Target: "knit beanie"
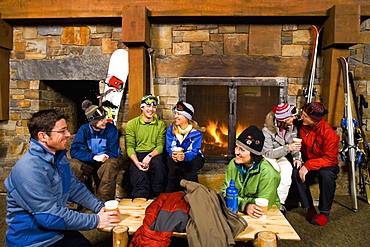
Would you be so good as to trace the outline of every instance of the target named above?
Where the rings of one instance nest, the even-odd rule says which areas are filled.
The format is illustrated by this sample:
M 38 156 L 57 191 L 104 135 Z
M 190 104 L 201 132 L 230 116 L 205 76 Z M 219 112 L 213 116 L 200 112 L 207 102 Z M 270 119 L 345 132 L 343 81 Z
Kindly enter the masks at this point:
M 306 112 L 307 115 L 315 121 L 317 122 L 321 120 L 324 116 L 324 115 L 328 113 L 328 112 L 321 103 L 317 102 L 310 102 L 312 103 L 305 104 L 303 107 L 303 111 Z
M 94 125 L 100 120 L 104 118 L 107 114 L 103 107 L 99 107 L 95 105 L 92 105 L 92 102 L 88 100 L 84 100 L 82 103 L 82 108 L 85 112 L 86 117 L 90 125 Z
M 251 125 L 241 133 L 238 137 L 236 141 L 236 145 L 237 144 L 251 152 L 257 155 L 261 155 L 264 144 L 265 137 L 262 131 L 258 129 L 258 127 Z
M 189 103 L 184 102 L 180 101 L 179 101 L 174 108 L 174 111 L 177 112 L 182 115 L 186 117 L 187 119 L 192 120 L 192 118 L 194 114 L 194 107 Z
M 284 121 L 293 116 L 297 114 L 297 111 L 294 105 L 291 105 L 287 103 L 282 103 L 272 108 L 272 110 L 275 114 L 275 116 L 276 120 L 280 121 Z

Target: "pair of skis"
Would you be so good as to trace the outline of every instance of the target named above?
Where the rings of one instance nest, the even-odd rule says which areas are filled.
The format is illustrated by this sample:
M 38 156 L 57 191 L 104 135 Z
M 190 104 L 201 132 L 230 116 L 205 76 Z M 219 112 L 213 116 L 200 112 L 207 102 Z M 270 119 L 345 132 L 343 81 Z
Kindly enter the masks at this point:
M 343 78 L 344 88 L 345 107 L 344 112 L 344 117 L 341 125 L 343 130 L 342 139 L 343 148 L 340 153 L 343 161 L 349 163 L 350 183 L 350 191 L 352 202 L 352 209 L 356 212 L 358 208 L 357 199 L 357 188 L 355 172 L 357 167 L 359 172 L 359 192 L 360 196 L 366 197 L 368 203 L 370 204 L 370 162 L 369 158 L 370 150 L 366 138 L 365 132 L 363 131 L 362 120 L 363 108 L 367 108 L 368 104 L 362 94 L 360 100 L 361 105 L 360 106 L 355 92 L 355 88 L 352 76 L 348 68 L 348 62 L 344 57 L 340 57 L 339 60 L 341 65 Z

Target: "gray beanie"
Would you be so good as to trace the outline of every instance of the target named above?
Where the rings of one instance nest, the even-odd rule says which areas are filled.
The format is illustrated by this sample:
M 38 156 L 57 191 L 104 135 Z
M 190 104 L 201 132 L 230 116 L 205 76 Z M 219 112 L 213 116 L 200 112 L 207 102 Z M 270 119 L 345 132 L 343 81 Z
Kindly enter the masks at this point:
M 85 112 L 86 117 L 88 121 L 91 125 L 95 125 L 98 121 L 104 118 L 107 114 L 103 107 L 99 107 L 95 105 L 92 105 L 92 102 L 88 100 L 84 100 L 82 103 L 82 108 Z

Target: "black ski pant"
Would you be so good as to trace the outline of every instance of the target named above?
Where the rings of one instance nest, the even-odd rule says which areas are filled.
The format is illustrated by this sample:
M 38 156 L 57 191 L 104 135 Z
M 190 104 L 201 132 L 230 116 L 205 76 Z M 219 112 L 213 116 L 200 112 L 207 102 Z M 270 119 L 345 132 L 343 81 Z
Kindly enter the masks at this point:
M 180 181 L 183 179 L 190 181 L 198 182 L 198 172 L 203 166 L 205 162 L 204 157 L 200 156 L 202 155 L 198 155 L 190 161 L 186 162 L 175 162 L 172 158 L 168 157 L 167 159 L 168 169 L 168 179 L 166 189 L 166 193 L 170 193 L 183 190 L 181 186 L 180 185 Z
M 320 168 L 319 170 L 315 170 L 309 171 L 306 175 L 306 181 L 303 183 L 299 176 L 299 171 L 297 168 L 293 168 L 293 180 L 296 182 L 302 208 L 310 209 L 314 209 L 313 201 L 309 186 L 313 183 L 313 179 L 317 177 L 319 184 L 320 195 L 319 196 L 319 204 L 318 208 L 320 212 L 330 211 L 333 202 L 336 186 L 335 180 L 337 179 L 339 171 L 339 166 L 335 166 L 327 167 Z
M 165 188 L 167 175 L 167 170 L 163 158 L 162 153 L 153 157 L 150 162 L 148 171 L 143 171 L 139 170 L 132 160 L 130 161 L 129 170 L 130 181 L 132 186 L 132 192 L 131 194 L 133 198 L 144 198 L 151 199 L 157 197 L 159 194 L 164 192 Z M 149 152 L 143 153 L 136 153 L 138 160 L 141 162 Z

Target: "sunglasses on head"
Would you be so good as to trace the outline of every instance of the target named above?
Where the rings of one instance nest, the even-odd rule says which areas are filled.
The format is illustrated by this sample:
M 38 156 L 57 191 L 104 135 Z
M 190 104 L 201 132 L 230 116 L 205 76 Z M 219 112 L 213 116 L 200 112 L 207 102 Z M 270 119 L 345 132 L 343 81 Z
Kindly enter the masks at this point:
M 193 112 L 182 103 L 184 102 L 180 101 L 179 101 L 173 109 L 173 110 L 181 112 L 182 111 L 184 111 L 188 113 L 192 116 L 193 116 Z
M 91 117 L 88 118 L 88 121 L 91 121 L 96 119 L 100 119 L 106 116 L 107 114 L 106 110 L 101 106 L 97 108 Z
M 152 95 L 149 95 L 145 97 L 142 101 L 142 103 L 146 104 L 147 105 L 152 105 L 157 106 L 159 103 L 159 99 L 156 97 Z

